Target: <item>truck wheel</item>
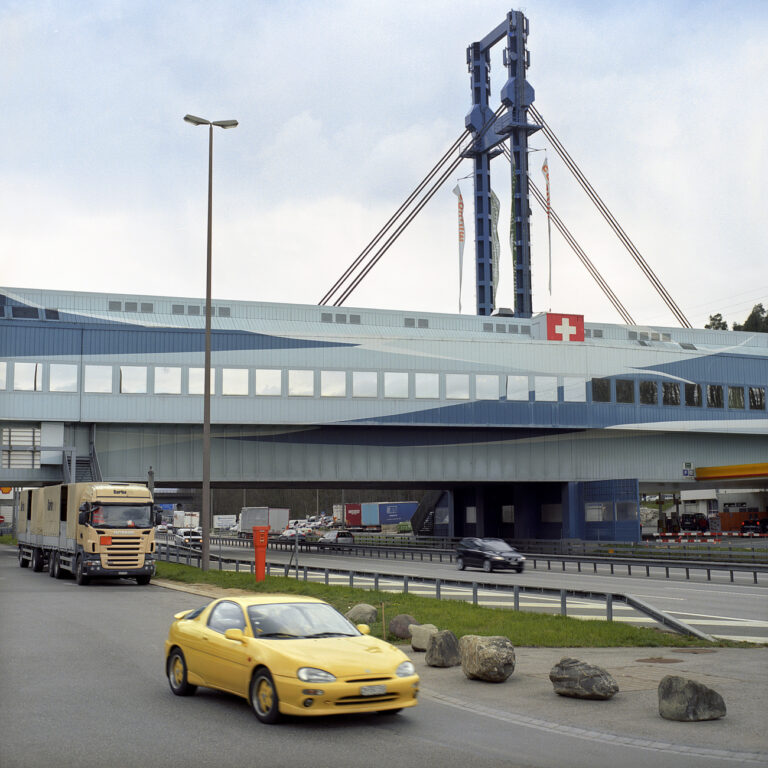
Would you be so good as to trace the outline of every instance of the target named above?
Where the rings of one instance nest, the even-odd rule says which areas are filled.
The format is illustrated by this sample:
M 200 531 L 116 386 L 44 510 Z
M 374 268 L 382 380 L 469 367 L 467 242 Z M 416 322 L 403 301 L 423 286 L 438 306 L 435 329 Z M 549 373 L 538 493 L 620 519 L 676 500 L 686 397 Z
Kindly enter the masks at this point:
M 270 672 L 265 668 L 260 668 L 253 677 L 250 688 L 250 699 L 253 711 L 260 721 L 267 724 L 275 724 L 280 718 L 278 695 Z
M 48 571 L 49 577 L 54 578 L 56 577 L 57 564 L 55 551 L 49 554 L 48 567 Z
M 56 552 L 55 555 L 55 572 L 54 577 L 60 580 L 65 578 L 66 574 L 65 570 L 61 568 L 61 562 L 60 553 Z
M 78 585 L 83 586 L 89 584 L 90 580 L 89 576 L 86 575 L 84 571 L 84 566 L 82 554 L 77 557 L 75 572 L 75 577 Z
M 183 653 L 179 648 L 175 648 L 171 653 L 167 662 L 167 673 L 170 687 L 173 693 L 178 696 L 187 696 L 193 694 L 197 687 L 188 683 L 186 662 Z
M 147 575 L 144 575 L 136 577 L 136 581 L 138 585 L 146 585 L 150 583 L 151 576 Z
M 43 570 L 43 560 L 42 551 L 37 547 L 33 549 L 32 556 L 31 567 L 34 572 L 39 572 Z
M 29 560 L 23 555 L 23 551 L 21 547 L 19 547 L 18 554 L 19 567 L 23 568 L 27 568 L 29 565 Z

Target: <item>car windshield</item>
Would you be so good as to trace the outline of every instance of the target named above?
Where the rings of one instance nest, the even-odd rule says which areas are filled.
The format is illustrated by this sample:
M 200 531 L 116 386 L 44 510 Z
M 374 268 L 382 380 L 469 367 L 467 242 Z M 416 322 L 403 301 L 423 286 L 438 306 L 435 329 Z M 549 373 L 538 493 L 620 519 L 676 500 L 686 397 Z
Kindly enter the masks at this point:
M 103 528 L 123 528 L 127 527 L 144 528 L 152 528 L 151 515 L 151 505 L 136 505 L 111 504 L 107 505 L 94 505 L 91 512 L 91 525 Z
M 502 540 L 498 539 L 491 539 L 483 541 L 484 548 L 490 551 L 507 553 L 516 551 L 515 549 Z
M 268 638 L 281 639 L 350 636 L 356 636 L 361 634 L 348 620 L 329 605 L 318 603 L 287 603 L 283 604 L 266 604 L 249 606 L 247 612 L 255 638 Z

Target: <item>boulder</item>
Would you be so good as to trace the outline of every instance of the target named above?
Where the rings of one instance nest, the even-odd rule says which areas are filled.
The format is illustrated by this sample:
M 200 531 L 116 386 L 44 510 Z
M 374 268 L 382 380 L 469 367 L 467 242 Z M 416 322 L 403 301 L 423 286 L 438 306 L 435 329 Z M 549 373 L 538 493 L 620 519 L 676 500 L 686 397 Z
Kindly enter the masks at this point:
M 418 623 L 414 617 L 407 614 L 398 614 L 389 623 L 389 633 L 394 635 L 398 638 L 403 639 L 411 638 L 409 626 Z
M 454 633 L 449 630 L 433 632 L 429 635 L 426 649 L 425 662 L 428 666 L 437 667 L 446 667 L 457 666 L 461 663 L 461 659 L 459 649 L 459 642 Z
M 371 624 L 375 622 L 377 618 L 377 609 L 373 606 L 365 603 L 361 603 L 353 606 L 345 615 L 348 620 L 354 624 Z
M 562 696 L 587 699 L 607 700 L 614 696 L 619 690 L 618 684 L 610 674 L 600 667 L 586 663 L 572 657 L 564 657 L 550 670 L 549 677 L 557 694 Z
M 411 637 L 411 646 L 414 651 L 426 651 L 430 636 L 439 630 L 434 624 L 413 624 L 409 626 L 409 630 Z
M 464 673 L 468 678 L 496 682 L 503 682 L 515 671 L 515 652 L 513 644 L 508 638 L 501 636 L 488 636 L 466 635 L 459 639 L 459 648 L 462 668 Z
M 677 676 L 667 675 L 661 681 L 658 688 L 659 710 L 660 716 L 666 719 L 678 721 L 700 721 L 717 719 L 726 715 L 726 707 L 722 696 L 712 689 L 696 681 Z

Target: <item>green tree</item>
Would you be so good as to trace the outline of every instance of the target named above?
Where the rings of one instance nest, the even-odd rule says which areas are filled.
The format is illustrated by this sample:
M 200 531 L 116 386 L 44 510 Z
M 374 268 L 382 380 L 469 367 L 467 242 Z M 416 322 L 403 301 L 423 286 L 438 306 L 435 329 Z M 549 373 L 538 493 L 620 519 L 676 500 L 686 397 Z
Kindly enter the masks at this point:
M 727 322 L 723 320 L 721 313 L 717 313 L 709 316 L 709 323 L 704 326 L 706 329 L 721 330 L 728 330 L 728 326 Z
M 753 308 L 749 315 L 743 324 L 733 323 L 733 330 L 753 332 L 764 332 L 768 333 L 768 316 L 762 303 L 758 303 Z

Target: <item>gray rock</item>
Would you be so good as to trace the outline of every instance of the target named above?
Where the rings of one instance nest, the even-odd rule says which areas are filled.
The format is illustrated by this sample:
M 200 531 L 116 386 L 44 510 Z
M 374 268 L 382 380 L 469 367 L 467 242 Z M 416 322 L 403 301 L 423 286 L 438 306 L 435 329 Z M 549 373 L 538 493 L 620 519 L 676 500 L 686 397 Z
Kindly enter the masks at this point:
M 618 685 L 612 676 L 605 670 L 597 666 L 586 663 L 570 657 L 564 657 L 550 670 L 549 677 L 557 694 L 562 696 L 578 698 L 605 700 L 609 699 L 619 691 Z
M 419 624 L 414 617 L 407 614 L 398 614 L 389 623 L 389 632 L 397 637 L 401 639 L 407 639 L 411 637 L 409 627 L 414 624 Z
M 346 618 L 354 624 L 370 624 L 376 621 L 377 617 L 377 610 L 374 606 L 363 603 L 355 605 L 345 614 Z
M 666 719 L 678 721 L 700 721 L 717 719 L 726 715 L 726 707 L 722 696 L 712 689 L 696 681 L 677 676 L 668 675 L 663 678 L 658 686 L 659 710 L 660 716 Z
M 414 651 L 426 651 L 430 636 L 439 630 L 434 624 L 413 624 L 409 626 L 409 630 L 411 637 L 411 646 Z
M 501 636 L 488 636 L 466 635 L 459 639 L 459 648 L 462 668 L 465 675 L 471 679 L 478 679 L 493 682 L 504 682 L 515 670 L 515 652 L 513 644 L 508 638 Z
M 454 633 L 449 630 L 442 630 L 429 635 L 426 651 L 425 662 L 428 666 L 437 667 L 446 667 L 457 666 L 461 663 L 461 659 L 459 649 L 459 642 Z

